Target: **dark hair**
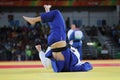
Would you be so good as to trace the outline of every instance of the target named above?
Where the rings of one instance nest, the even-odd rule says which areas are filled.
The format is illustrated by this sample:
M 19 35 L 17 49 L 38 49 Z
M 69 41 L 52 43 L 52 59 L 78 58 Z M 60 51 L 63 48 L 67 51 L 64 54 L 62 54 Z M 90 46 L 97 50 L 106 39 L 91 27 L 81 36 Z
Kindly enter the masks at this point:
M 34 44 L 36 45 L 40 45 L 41 44 L 41 40 L 39 39 L 35 39 Z

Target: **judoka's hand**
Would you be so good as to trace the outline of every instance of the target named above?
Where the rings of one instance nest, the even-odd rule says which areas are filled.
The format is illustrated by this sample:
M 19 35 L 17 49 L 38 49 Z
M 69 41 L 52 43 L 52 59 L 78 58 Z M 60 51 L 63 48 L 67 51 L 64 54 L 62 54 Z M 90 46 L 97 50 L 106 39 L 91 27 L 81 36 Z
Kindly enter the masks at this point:
M 41 46 L 40 44 L 36 45 L 35 44 L 35 48 L 36 48 L 38 52 L 42 51 Z

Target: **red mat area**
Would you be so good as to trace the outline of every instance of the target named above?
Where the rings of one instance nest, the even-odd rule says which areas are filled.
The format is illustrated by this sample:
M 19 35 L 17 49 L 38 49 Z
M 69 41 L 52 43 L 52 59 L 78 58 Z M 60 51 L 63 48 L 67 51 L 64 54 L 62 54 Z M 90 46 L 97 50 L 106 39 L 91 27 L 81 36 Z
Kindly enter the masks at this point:
M 43 68 L 43 65 L 0 65 L 0 68 Z
M 0 68 L 43 68 L 43 65 L 39 64 L 41 65 L 34 65 L 30 64 L 32 65 L 0 65 Z M 120 65 L 120 64 L 116 63 L 114 64 L 92 64 L 94 68 L 95 67 L 115 67 L 113 66 L 119 67 Z

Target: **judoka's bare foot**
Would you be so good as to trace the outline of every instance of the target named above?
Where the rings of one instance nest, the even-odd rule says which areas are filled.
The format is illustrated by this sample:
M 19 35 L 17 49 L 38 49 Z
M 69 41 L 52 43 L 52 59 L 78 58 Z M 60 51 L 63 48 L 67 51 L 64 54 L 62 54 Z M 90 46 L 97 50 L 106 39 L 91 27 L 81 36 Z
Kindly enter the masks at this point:
M 45 11 L 48 12 L 50 11 L 51 5 L 44 5 Z
M 37 23 L 36 22 L 35 18 L 34 18 L 23 16 L 24 19 L 28 22 L 33 25 L 33 24 Z

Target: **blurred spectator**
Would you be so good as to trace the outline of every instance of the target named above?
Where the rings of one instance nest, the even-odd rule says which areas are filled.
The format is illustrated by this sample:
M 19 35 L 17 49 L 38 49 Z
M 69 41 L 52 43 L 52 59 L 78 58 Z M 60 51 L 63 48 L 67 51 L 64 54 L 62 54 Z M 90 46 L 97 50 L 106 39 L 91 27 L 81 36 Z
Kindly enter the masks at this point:
M 39 23 L 39 26 L 38 24 L 33 27 L 22 26 L 18 27 L 4 26 L 0 26 L 0 60 L 16 60 L 20 61 L 22 60 L 26 60 L 25 57 L 26 46 L 29 45 L 30 49 L 32 54 L 34 54 L 34 58 L 30 58 L 35 60 L 38 59 L 40 58 L 35 57 L 36 55 L 36 49 L 31 49 L 34 45 L 30 43 L 33 43 L 36 38 L 40 38 L 41 39 L 43 44 L 42 45 L 43 49 L 44 47 L 44 51 L 47 47 L 47 36 L 49 33 L 49 29 L 45 24 L 44 27 Z M 28 52 L 29 54 L 29 49 Z
M 0 44 L 0 60 L 6 60 L 6 56 L 5 51 L 6 51 L 4 46 Z
M 105 46 L 107 45 L 103 45 L 102 47 L 101 54 L 101 58 L 104 59 L 109 59 L 109 52 L 107 47 Z
M 26 45 L 25 53 L 26 55 L 26 60 L 32 60 L 33 59 L 32 55 L 32 52 L 29 45 Z

